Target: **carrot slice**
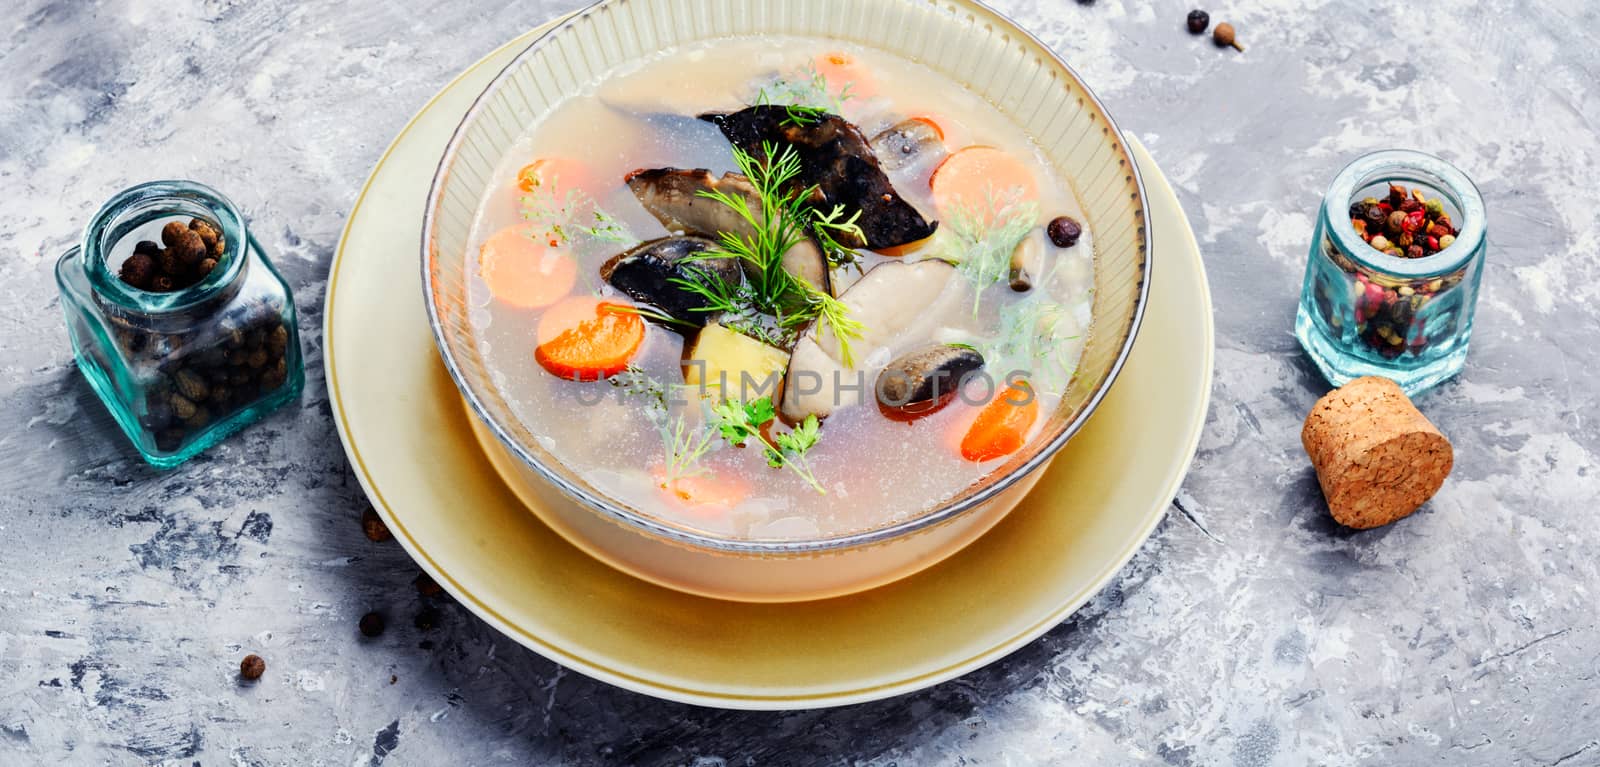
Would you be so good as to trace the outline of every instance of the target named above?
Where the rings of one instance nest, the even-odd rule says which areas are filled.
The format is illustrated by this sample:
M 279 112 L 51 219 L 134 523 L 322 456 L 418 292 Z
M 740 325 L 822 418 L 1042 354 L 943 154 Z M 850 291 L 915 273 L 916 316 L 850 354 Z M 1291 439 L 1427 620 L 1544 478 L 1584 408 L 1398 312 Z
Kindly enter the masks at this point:
M 540 365 L 558 377 L 582 381 L 600 380 L 622 372 L 638 351 L 645 334 L 644 322 L 638 314 L 626 311 L 623 305 L 604 301 L 591 296 L 575 296 L 566 299 L 547 310 L 538 322 L 535 356 Z
M 946 135 L 942 126 L 931 115 L 917 115 L 908 119 L 911 121 L 916 121 L 927 125 L 934 131 L 938 139 L 942 142 L 946 140 Z
M 873 251 L 881 255 L 898 258 L 913 253 L 934 242 L 934 235 L 922 239 L 900 245 L 882 248 L 874 248 Z
M 504 302 L 522 308 L 537 308 L 550 305 L 570 292 L 576 282 L 577 268 L 575 261 L 558 249 L 536 241 L 520 226 L 512 226 L 501 230 L 484 242 L 480 249 L 480 272 L 492 295 Z
M 877 84 L 875 79 L 867 69 L 851 54 L 841 51 L 833 51 L 817 56 L 812 63 L 815 70 L 824 77 L 828 84 L 830 93 L 837 95 L 841 91 L 848 86 L 849 90 L 847 95 L 854 99 L 870 98 L 877 94 Z
M 1005 456 L 1021 448 L 1038 414 L 1038 398 L 1025 382 L 1016 382 L 1011 384 L 1007 392 L 994 398 L 981 409 L 961 441 L 960 451 L 963 458 L 977 463 Z
M 555 157 L 537 159 L 520 169 L 517 174 L 512 188 L 513 196 L 519 198 L 540 191 L 559 196 L 570 190 L 584 189 L 588 180 L 588 170 L 583 163 L 569 158 Z
M 703 475 L 685 476 L 667 482 L 663 473 L 656 471 L 657 486 L 674 504 L 705 515 L 724 512 L 734 507 L 749 494 L 749 485 L 737 479 Z
M 963 149 L 950 155 L 935 170 L 930 180 L 933 199 L 941 214 L 947 216 L 960 209 L 982 212 L 989 212 L 991 199 L 1000 200 L 1015 194 L 1017 202 L 1029 202 L 1038 199 L 1038 184 L 1031 169 L 1019 159 L 1001 150 L 983 145 Z

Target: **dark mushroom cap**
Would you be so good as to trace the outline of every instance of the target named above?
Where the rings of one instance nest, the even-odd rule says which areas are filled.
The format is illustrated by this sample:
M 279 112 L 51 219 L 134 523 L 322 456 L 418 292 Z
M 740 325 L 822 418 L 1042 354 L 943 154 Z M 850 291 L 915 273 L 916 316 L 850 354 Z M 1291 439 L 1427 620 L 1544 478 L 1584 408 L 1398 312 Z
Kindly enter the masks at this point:
M 601 278 L 636 300 L 650 305 L 680 321 L 700 328 L 713 317 L 706 298 L 675 283 L 674 279 L 695 279 L 697 269 L 710 279 L 718 279 L 737 285 L 742 279 L 741 269 L 734 258 L 699 258 L 700 254 L 717 248 L 717 243 L 705 238 L 684 236 L 664 238 L 644 243 L 607 261 L 600 269 Z
M 901 356 L 890 362 L 879 375 L 875 389 L 881 410 L 892 417 L 909 418 L 921 417 L 942 409 L 956 393 L 966 378 L 984 367 L 983 356 L 974 349 L 948 344 L 936 344 Z

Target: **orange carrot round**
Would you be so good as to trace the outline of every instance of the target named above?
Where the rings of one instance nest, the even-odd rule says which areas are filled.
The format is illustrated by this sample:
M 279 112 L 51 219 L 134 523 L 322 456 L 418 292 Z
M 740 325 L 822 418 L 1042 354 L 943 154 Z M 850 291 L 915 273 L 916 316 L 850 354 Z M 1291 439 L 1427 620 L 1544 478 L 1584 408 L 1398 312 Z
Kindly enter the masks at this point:
M 536 241 L 520 226 L 512 226 L 501 230 L 484 242 L 480 250 L 480 272 L 491 293 L 499 300 L 521 308 L 537 308 L 550 305 L 570 292 L 576 282 L 577 268 L 575 261 L 558 249 Z
M 559 198 L 570 190 L 579 190 L 585 188 L 588 178 L 588 170 L 584 164 L 571 158 L 555 157 L 537 159 L 521 168 L 516 175 L 512 191 L 514 196 L 518 198 L 538 192 L 555 195 Z
M 948 216 L 960 209 L 988 214 L 992 202 L 1004 201 L 1029 202 L 1038 199 L 1038 184 L 1030 168 L 1011 154 L 991 147 L 976 146 L 966 148 L 951 154 L 935 170 L 930 180 L 932 196 L 942 216 Z
M 1025 382 L 1014 382 L 1006 392 L 997 396 L 983 407 L 968 429 L 960 444 L 962 458 L 975 462 L 987 461 L 1013 453 L 1024 445 L 1028 433 L 1037 418 L 1039 409 L 1037 396 Z
M 867 99 L 877 94 L 877 84 L 875 79 L 867 69 L 851 54 L 843 51 L 833 51 L 817 56 L 812 62 L 815 70 L 825 78 L 830 94 L 837 95 L 848 85 L 849 89 L 848 94 L 852 99 Z
M 592 296 L 573 296 L 554 305 L 541 316 L 537 330 L 536 360 L 548 371 L 558 377 L 582 381 L 600 380 L 622 372 L 639 349 L 645 334 L 645 324 L 638 314 L 628 311 L 624 305 L 603 301 Z
M 918 115 L 908 118 L 912 121 L 923 123 L 930 127 L 941 142 L 945 141 L 946 137 L 943 127 L 931 115 Z
M 684 476 L 668 481 L 663 472 L 657 470 L 656 477 L 658 486 L 671 502 L 678 506 L 705 516 L 722 513 L 734 507 L 748 495 L 750 486 L 738 479 L 704 475 Z

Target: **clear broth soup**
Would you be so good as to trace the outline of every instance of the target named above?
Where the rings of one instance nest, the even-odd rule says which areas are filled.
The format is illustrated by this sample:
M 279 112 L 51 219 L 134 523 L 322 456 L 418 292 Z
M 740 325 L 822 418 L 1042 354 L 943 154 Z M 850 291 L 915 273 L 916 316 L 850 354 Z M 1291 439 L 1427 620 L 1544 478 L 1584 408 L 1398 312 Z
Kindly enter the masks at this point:
M 816 39 L 735 38 L 662 52 L 573 94 L 531 126 L 504 158 L 478 209 L 470 246 L 479 256 L 469 289 L 475 338 L 501 393 L 530 431 L 571 470 L 621 502 L 674 524 L 718 536 L 769 541 L 830 537 L 882 527 L 932 510 L 981 479 L 1039 432 L 1067 388 L 1089 329 L 1093 296 L 1093 243 L 1086 226 L 1071 246 L 1063 217 L 1084 221 L 1072 191 L 1020 128 L 965 87 L 917 63 L 875 50 Z M 827 280 L 790 265 L 824 263 Z M 714 232 L 706 220 L 733 223 Z M 800 178 L 782 181 L 786 166 Z

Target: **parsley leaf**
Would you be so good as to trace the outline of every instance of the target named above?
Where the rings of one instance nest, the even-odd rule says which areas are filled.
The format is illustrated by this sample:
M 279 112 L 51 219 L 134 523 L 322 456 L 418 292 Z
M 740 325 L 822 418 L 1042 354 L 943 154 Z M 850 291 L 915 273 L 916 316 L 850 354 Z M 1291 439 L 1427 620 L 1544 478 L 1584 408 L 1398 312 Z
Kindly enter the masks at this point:
M 770 397 L 763 397 L 748 403 L 739 403 L 730 400 L 718 403 L 711 408 L 713 421 L 724 440 L 735 446 L 741 446 L 754 439 L 763 449 L 763 455 L 772 468 L 788 468 L 808 483 L 820 494 L 826 493 L 805 462 L 804 456 L 820 439 L 820 425 L 815 415 L 809 415 L 806 420 L 790 432 L 778 434 L 771 443 L 761 432 L 761 427 L 775 419 L 776 411 Z

